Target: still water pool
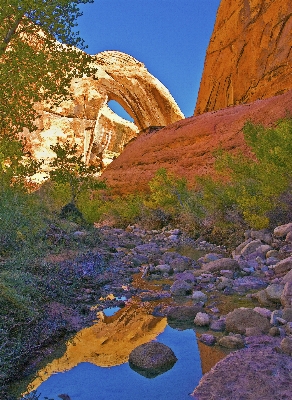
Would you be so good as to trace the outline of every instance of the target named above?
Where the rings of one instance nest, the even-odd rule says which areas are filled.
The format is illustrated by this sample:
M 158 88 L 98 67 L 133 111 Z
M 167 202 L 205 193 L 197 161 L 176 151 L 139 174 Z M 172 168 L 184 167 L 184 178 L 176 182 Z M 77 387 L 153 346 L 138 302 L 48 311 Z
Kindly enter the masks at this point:
M 191 399 L 189 395 L 194 389 L 198 383 L 202 375 L 201 363 L 197 343 L 196 336 L 193 330 L 178 331 L 166 326 L 165 330 L 157 337 L 157 341 L 165 344 L 172 348 L 178 359 L 178 360 L 172 369 L 152 379 L 147 378 L 135 372 L 130 368 L 128 362 L 118 366 L 108 367 L 99 367 L 91 363 L 85 362 L 79 364 L 68 371 L 62 373 L 60 372 L 52 375 L 38 387 L 37 392 L 41 393 L 40 400 L 48 398 L 57 400 L 59 394 L 65 393 L 69 395 L 72 400 L 139 400 L 162 399 L 184 400 Z
M 97 323 L 90 327 L 82 330 L 73 338 L 66 343 L 66 350 L 62 356 L 48 363 L 41 369 L 37 373 L 21 390 L 23 394 L 36 390 L 40 400 L 51 399 L 58 400 L 60 394 L 68 394 L 71 400 L 147 400 L 153 399 L 184 400 L 190 399 L 189 395 L 197 385 L 204 369 L 204 361 L 202 365 L 202 344 L 197 341 L 196 333 L 193 329 L 177 330 L 168 326 L 166 317 L 154 317 L 151 312 L 154 307 L 149 303 L 143 303 L 138 299 L 129 301 L 124 309 L 113 308 L 107 309 L 98 315 L 99 319 Z M 128 358 L 131 351 L 138 346 L 151 340 L 155 340 L 169 346 L 174 352 L 178 360 L 171 369 L 153 378 L 144 377 L 130 368 Z

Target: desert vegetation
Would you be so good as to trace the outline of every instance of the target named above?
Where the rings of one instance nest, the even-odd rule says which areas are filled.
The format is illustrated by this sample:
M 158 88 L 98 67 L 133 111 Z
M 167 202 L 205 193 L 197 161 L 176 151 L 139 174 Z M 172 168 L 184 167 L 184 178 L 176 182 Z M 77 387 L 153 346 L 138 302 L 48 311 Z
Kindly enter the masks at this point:
M 53 148 L 56 154 L 48 180 L 37 189 L 28 184 L 27 178 L 42 166 L 26 157 L 24 143 L 11 141 L 11 149 L 1 138 L 1 168 L 0 215 L 1 221 L 0 244 L 0 280 L 1 324 L 0 368 L 3 381 L 14 375 L 29 353 L 44 343 L 49 343 L 51 335 L 56 334 L 53 327 L 46 324 L 46 304 L 55 301 L 70 305 L 74 292 L 81 284 L 77 278 L 70 281 L 70 289 L 64 290 L 61 267 L 46 261 L 48 256 L 61 254 L 67 251 L 85 252 L 98 244 L 100 239 L 94 226 L 107 225 L 124 228 L 130 225 L 137 224 L 148 229 L 179 228 L 193 238 L 203 237 L 207 240 L 230 248 L 242 240 L 242 234 L 247 228 L 268 229 L 291 220 L 291 183 L 290 152 L 292 129 L 292 119 L 285 119 L 268 129 L 248 123 L 244 126 L 244 134 L 253 156 L 248 158 L 241 154 L 228 154 L 220 151 L 216 151 L 216 178 L 208 177 L 197 179 L 195 188 L 190 188 L 185 178 L 175 176 L 160 168 L 149 183 L 149 194 L 136 193 L 124 198 L 113 196 L 106 184 L 92 176 L 96 171 L 86 166 L 70 145 L 58 145 Z M 67 204 L 74 204 L 74 213 L 61 213 Z M 84 237 L 74 233 L 87 231 Z M 39 337 L 39 342 L 35 343 L 34 337 Z

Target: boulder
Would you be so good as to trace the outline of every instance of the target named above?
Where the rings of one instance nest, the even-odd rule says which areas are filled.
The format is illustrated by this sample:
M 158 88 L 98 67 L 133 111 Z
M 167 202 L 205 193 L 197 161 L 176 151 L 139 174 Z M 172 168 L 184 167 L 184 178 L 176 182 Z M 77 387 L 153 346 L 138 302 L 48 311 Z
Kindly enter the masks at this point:
M 194 320 L 194 324 L 198 326 L 208 326 L 210 323 L 210 317 L 207 313 L 199 312 L 198 312 Z
M 216 320 L 212 320 L 210 325 L 210 329 L 213 331 L 219 332 L 223 332 L 225 330 L 226 326 L 225 319 L 220 319 Z
M 259 240 L 254 240 L 250 242 L 241 250 L 241 254 L 243 257 L 247 257 L 250 254 L 255 252 L 262 244 L 263 243 Z
M 270 328 L 270 324 L 266 317 L 263 316 L 257 312 L 252 309 L 248 308 L 238 308 L 226 315 L 226 331 L 241 334 L 245 334 L 246 328 L 256 327 L 260 329 L 263 333 L 267 333 Z
M 292 307 L 285 307 L 282 311 L 282 315 L 283 319 L 287 321 L 288 322 L 292 322 Z
M 271 284 L 265 289 L 267 296 L 268 300 L 269 300 L 276 303 L 280 303 L 281 299 L 281 296 L 283 292 L 284 286 L 283 284 Z
M 192 299 L 197 303 L 201 302 L 205 303 L 208 299 L 207 295 L 204 293 L 200 291 L 194 291 L 192 295 Z
M 288 282 L 287 282 L 284 287 L 281 297 L 281 302 L 284 307 L 290 307 L 292 304 L 292 283 Z
M 252 229 L 250 233 L 251 238 L 254 239 L 260 240 L 262 242 L 269 244 L 271 244 L 272 240 L 272 236 L 270 232 L 269 231 L 265 229 L 261 230 L 254 230 Z
M 181 280 L 176 280 L 170 288 L 170 291 L 173 296 L 185 296 L 191 293 L 193 288 L 193 285 L 185 281 Z
M 234 271 L 239 270 L 239 265 L 237 261 L 233 259 L 229 258 L 222 258 L 214 261 L 209 262 L 202 266 L 202 269 L 205 271 L 211 272 L 211 273 L 215 272 L 219 272 L 222 270 L 229 270 Z
M 292 338 L 286 337 L 281 342 L 280 347 L 283 352 L 291 356 L 292 356 Z
M 219 343 L 220 346 L 230 349 L 239 349 L 244 347 L 245 346 L 244 341 L 241 336 L 242 335 L 228 335 L 230 336 L 225 336 L 220 339 L 218 343 Z
M 216 337 L 214 335 L 208 334 L 202 334 L 199 338 L 200 341 L 205 344 L 209 346 L 211 346 L 215 344 L 216 342 Z
M 274 267 L 275 274 L 281 274 L 286 273 L 292 269 L 292 257 L 288 257 L 284 259 L 277 263 Z
M 196 305 L 192 306 L 178 306 L 170 308 L 170 309 L 167 314 L 167 321 L 170 326 L 174 328 L 193 328 L 194 320 L 198 312 L 203 312 L 203 308 L 199 305 Z
M 282 279 L 281 283 L 285 285 L 288 282 L 292 283 L 292 268 Z
M 285 237 L 291 230 L 292 232 L 292 223 L 287 223 L 289 224 L 282 225 L 275 228 L 273 233 L 275 237 L 280 238 Z
M 173 351 L 167 346 L 161 343 L 157 342 L 151 342 L 149 343 L 143 344 L 137 347 L 130 353 L 129 360 L 129 364 L 131 368 L 143 375 L 147 377 L 154 377 L 169 370 L 176 363 L 177 359 Z

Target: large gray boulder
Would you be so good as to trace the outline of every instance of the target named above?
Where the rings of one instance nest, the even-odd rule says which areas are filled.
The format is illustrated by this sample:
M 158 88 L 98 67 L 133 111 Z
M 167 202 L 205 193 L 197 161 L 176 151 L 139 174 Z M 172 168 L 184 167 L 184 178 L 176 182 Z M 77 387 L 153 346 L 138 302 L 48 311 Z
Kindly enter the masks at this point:
M 167 346 L 161 343 L 157 342 L 152 342 L 143 344 L 134 349 L 130 354 L 129 359 L 129 364 L 131 368 L 142 375 L 150 378 L 158 375 L 165 372 L 173 367 L 177 360 L 177 359 L 173 351 Z
M 266 317 L 263 316 L 257 312 L 252 309 L 248 308 L 238 308 L 226 315 L 226 330 L 229 332 L 245 334 L 247 328 L 253 328 L 255 327 L 259 329 L 264 333 L 267 333 L 271 327 L 269 322 Z

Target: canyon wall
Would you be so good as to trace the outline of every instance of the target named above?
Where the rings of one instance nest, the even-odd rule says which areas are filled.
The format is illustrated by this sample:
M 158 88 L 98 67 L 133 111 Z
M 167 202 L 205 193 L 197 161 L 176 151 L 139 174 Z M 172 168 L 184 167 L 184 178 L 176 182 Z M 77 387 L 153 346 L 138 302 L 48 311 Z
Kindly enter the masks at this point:
M 292 2 L 288 0 L 222 0 L 219 7 L 213 33 L 207 51 L 203 73 L 195 111 L 195 115 L 224 108 L 233 105 L 247 103 L 281 94 L 292 88 L 292 76 L 291 72 L 292 60 Z
M 244 140 L 242 129 L 247 120 L 269 126 L 279 119 L 292 115 L 292 89 L 284 94 L 263 100 L 259 100 L 249 104 L 235 106 L 184 119 L 159 130 L 143 133 L 134 141 L 129 143 L 121 155 L 109 165 L 102 175 L 113 189 L 115 193 L 122 194 L 134 193 L 138 191 L 149 191 L 148 182 L 159 168 L 164 168 L 180 177 L 186 177 L 191 184 L 195 184 L 195 177 L 214 173 L 214 150 L 220 148 L 229 151 L 240 151 L 249 152 Z

